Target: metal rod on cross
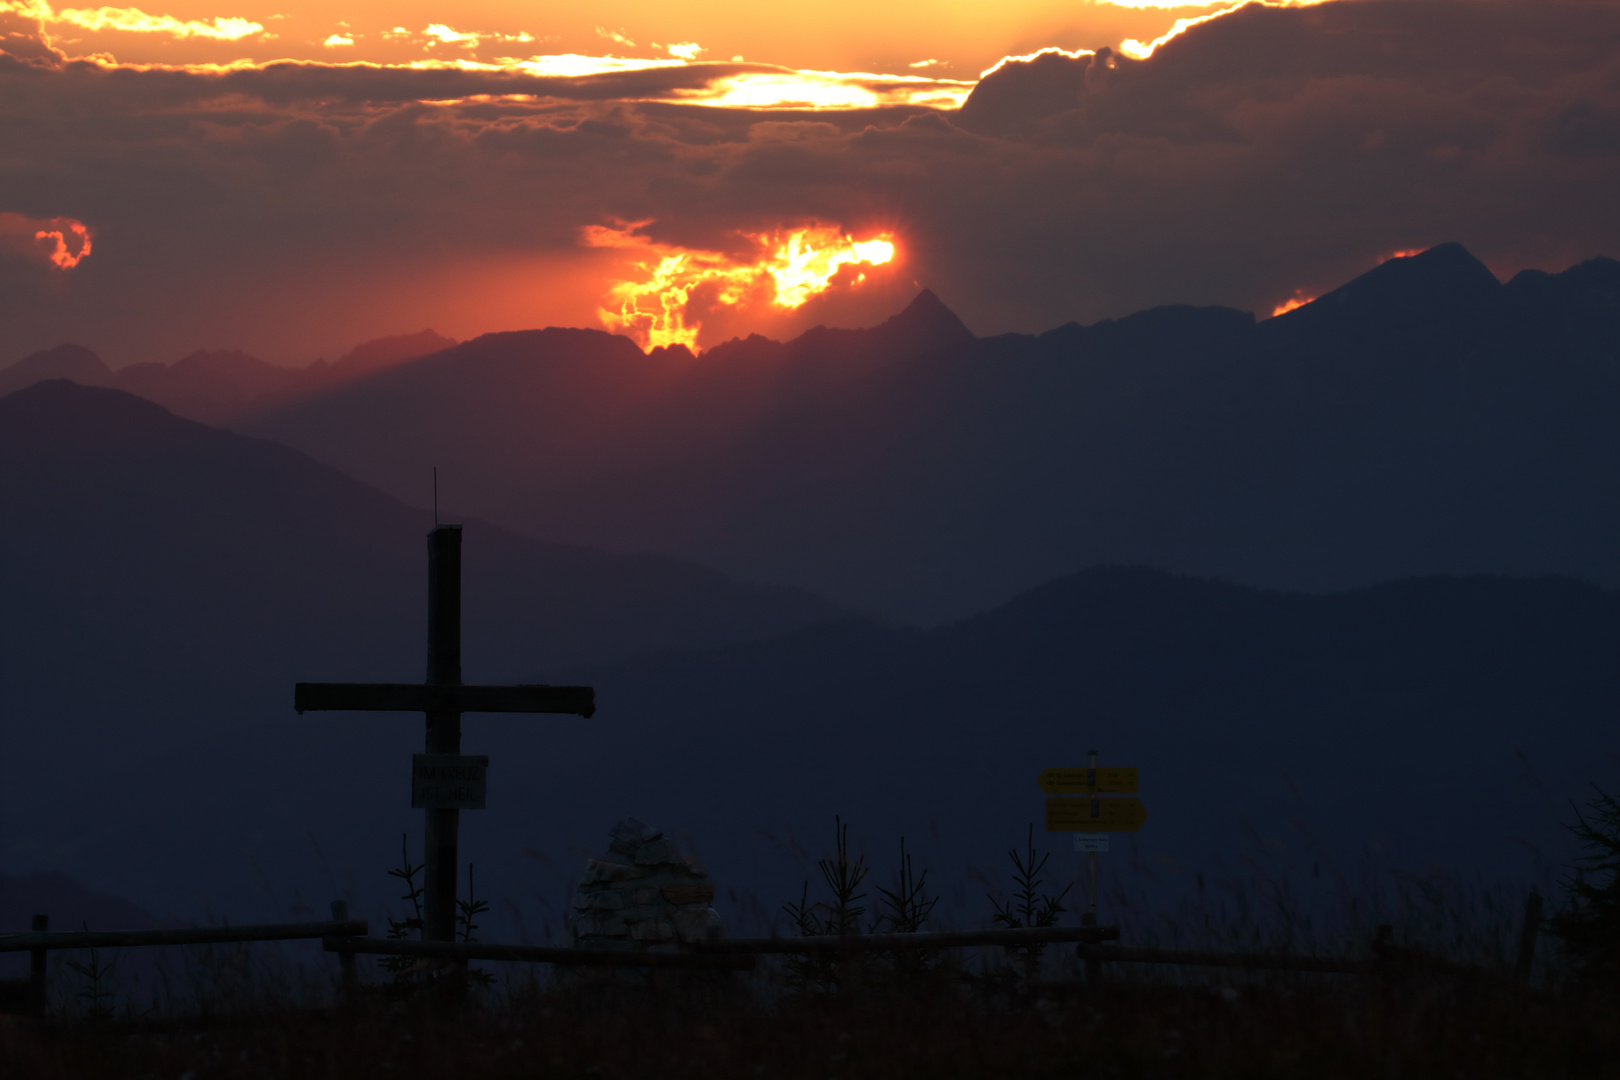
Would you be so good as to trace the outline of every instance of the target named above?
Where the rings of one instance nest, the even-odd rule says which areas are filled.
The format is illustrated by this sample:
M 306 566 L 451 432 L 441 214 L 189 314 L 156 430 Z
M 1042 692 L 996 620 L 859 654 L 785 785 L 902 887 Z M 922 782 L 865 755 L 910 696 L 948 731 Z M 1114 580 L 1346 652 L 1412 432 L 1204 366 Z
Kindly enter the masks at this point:
M 538 685 L 472 686 L 462 685 L 460 635 L 462 526 L 437 524 L 428 535 L 429 562 L 427 679 L 419 684 L 296 683 L 294 710 L 424 711 L 426 718 L 426 752 L 413 758 L 412 806 L 425 811 L 424 861 L 426 865 L 423 937 L 430 941 L 454 941 L 456 927 L 459 811 L 485 808 L 487 757 L 460 754 L 461 715 L 465 712 L 560 713 L 591 717 L 595 711 L 594 688 Z

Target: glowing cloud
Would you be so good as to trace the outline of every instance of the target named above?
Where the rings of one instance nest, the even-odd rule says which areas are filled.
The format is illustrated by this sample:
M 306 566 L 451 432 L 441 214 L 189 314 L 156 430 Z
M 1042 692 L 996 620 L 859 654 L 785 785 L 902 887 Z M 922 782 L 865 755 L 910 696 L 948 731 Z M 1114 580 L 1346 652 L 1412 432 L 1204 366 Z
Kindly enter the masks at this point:
M 435 24 L 428 25 L 422 32 L 422 36 L 432 39 L 425 42 L 428 49 L 440 43 L 455 44 L 467 49 L 474 49 L 484 40 L 503 42 L 528 43 L 536 39 L 526 31 L 513 34 L 487 33 L 472 31 L 459 31 L 445 24 Z M 385 39 L 390 39 L 402 33 L 404 28 L 395 27 L 392 32 L 384 34 Z
M 0 251 L 9 251 L 39 260 L 61 270 L 71 270 L 92 253 L 92 233 L 83 223 L 71 218 L 36 219 L 19 213 L 0 212 Z
M 1296 291 L 1295 296 L 1278 305 L 1272 311 L 1270 316 L 1274 318 L 1304 306 L 1314 301 L 1317 297 L 1304 295 L 1302 291 Z
M 504 58 L 497 61 L 500 66 L 542 77 L 576 77 L 657 68 L 682 66 L 684 61 L 673 59 L 647 59 L 606 56 L 599 57 L 576 54 L 534 56 L 527 60 Z
M 39 2 L 34 7 L 46 22 L 69 24 L 90 31 L 114 31 L 167 34 L 180 39 L 204 39 L 235 41 L 264 31 L 262 24 L 237 17 L 216 17 L 210 20 L 183 20 L 167 15 L 151 15 L 137 8 L 127 7 L 103 7 L 92 9 L 64 9 L 54 12 L 47 3 Z
M 921 77 L 812 71 L 779 70 L 742 72 L 717 78 L 703 87 L 675 90 L 671 101 L 728 108 L 837 110 L 871 108 L 888 105 L 908 105 L 947 109 L 958 108 L 974 88 L 972 82 Z
M 672 56 L 688 61 L 695 61 L 704 50 L 701 46 L 693 42 L 686 42 L 667 45 L 665 50 Z
M 352 37 L 334 33 L 327 38 L 322 44 L 328 48 L 351 46 L 355 45 Z
M 685 249 L 656 243 L 639 234 L 651 221 L 588 227 L 581 232 L 586 246 L 638 249 L 651 257 L 639 265 L 640 279 L 615 281 L 599 314 L 606 327 L 634 338 L 644 348 L 679 345 L 695 350 L 702 323 L 689 310 L 695 294 L 701 290 L 706 301 L 729 307 L 762 306 L 793 310 L 837 284 L 856 285 L 867 277 L 861 266 L 874 267 L 892 263 L 897 253 L 893 235 L 884 232 L 859 242 L 838 227 L 816 223 L 770 232 L 743 235 L 757 253 L 751 261 L 742 261 L 721 252 Z
M 465 47 L 475 47 L 480 39 L 477 33 L 459 32 L 444 24 L 431 24 L 422 32 L 427 36 L 448 44 L 459 44 Z
M 597 35 L 627 48 L 635 48 L 635 42 L 625 35 L 622 30 L 614 30 L 598 26 L 594 28 Z
M 1032 63 L 1042 56 L 1049 55 L 1057 55 L 1073 59 L 1096 55 L 1095 50 L 1081 49 L 1070 51 L 1055 47 L 1048 47 L 1026 54 L 1005 56 L 995 64 L 980 73 L 981 80 L 995 73 L 1008 64 L 1021 63 Z
M 1193 27 L 1255 4 L 1268 7 L 1306 7 L 1328 2 L 1328 0 L 1239 0 L 1217 10 L 1196 16 L 1178 19 L 1168 32 L 1148 43 L 1144 43 L 1134 39 L 1126 39 L 1119 45 L 1119 52 L 1128 57 L 1139 60 L 1148 58 L 1159 47 Z M 1140 2 L 1125 0 L 1114 5 L 1138 8 L 1150 8 L 1195 7 L 1203 5 L 1144 0 Z

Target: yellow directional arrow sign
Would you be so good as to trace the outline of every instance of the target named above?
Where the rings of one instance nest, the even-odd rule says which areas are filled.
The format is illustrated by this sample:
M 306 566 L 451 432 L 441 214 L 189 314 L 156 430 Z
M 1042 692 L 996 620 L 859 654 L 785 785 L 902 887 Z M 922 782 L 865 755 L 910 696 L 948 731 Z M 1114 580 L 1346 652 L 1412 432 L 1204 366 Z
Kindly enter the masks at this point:
M 1043 791 L 1050 795 L 1069 794 L 1133 794 L 1138 792 L 1138 769 L 1134 767 L 1109 767 L 1103 768 L 1046 769 L 1038 776 L 1038 784 Z
M 1140 800 L 1133 798 L 1080 798 L 1050 797 L 1046 800 L 1045 830 L 1051 832 L 1138 832 L 1148 814 Z

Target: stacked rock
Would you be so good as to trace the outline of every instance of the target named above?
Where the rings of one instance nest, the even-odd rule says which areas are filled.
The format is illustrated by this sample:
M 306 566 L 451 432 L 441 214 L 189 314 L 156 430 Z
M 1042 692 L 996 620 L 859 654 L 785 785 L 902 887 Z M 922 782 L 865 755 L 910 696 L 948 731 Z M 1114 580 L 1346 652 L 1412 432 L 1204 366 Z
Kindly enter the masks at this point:
M 631 817 L 616 822 L 609 831 L 612 840 L 606 854 L 589 860 L 574 897 L 572 917 L 568 927 L 571 942 L 576 946 L 674 951 L 682 944 L 721 937 L 723 922 L 713 907 L 714 887 L 705 871 L 695 860 L 677 851 L 664 833 Z

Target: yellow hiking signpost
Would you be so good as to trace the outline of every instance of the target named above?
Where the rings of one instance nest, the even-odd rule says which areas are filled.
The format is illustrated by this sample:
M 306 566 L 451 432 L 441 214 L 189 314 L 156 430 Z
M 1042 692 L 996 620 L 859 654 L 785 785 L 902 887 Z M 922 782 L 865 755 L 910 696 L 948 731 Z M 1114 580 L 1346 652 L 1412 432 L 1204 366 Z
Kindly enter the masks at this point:
M 1050 797 L 1046 799 L 1045 830 L 1050 832 L 1103 833 L 1138 831 L 1146 820 L 1147 812 L 1141 801 L 1134 798 L 1114 798 L 1110 799 Z
M 1074 834 L 1074 849 L 1088 855 L 1089 883 L 1088 910 L 1082 917 L 1082 925 L 1097 925 L 1098 853 L 1108 851 L 1109 833 L 1139 831 L 1148 814 L 1140 799 L 1114 797 L 1138 792 L 1138 770 L 1134 767 L 1098 767 L 1098 751 L 1092 749 L 1088 768 L 1046 768 L 1037 778 L 1038 787 L 1049 796 L 1045 801 L 1045 831 L 1050 832 L 1068 832 Z
M 1042 791 L 1050 795 L 1090 795 L 1099 794 L 1122 795 L 1135 794 L 1138 790 L 1138 769 L 1134 767 L 1046 769 L 1038 776 L 1037 782 Z

